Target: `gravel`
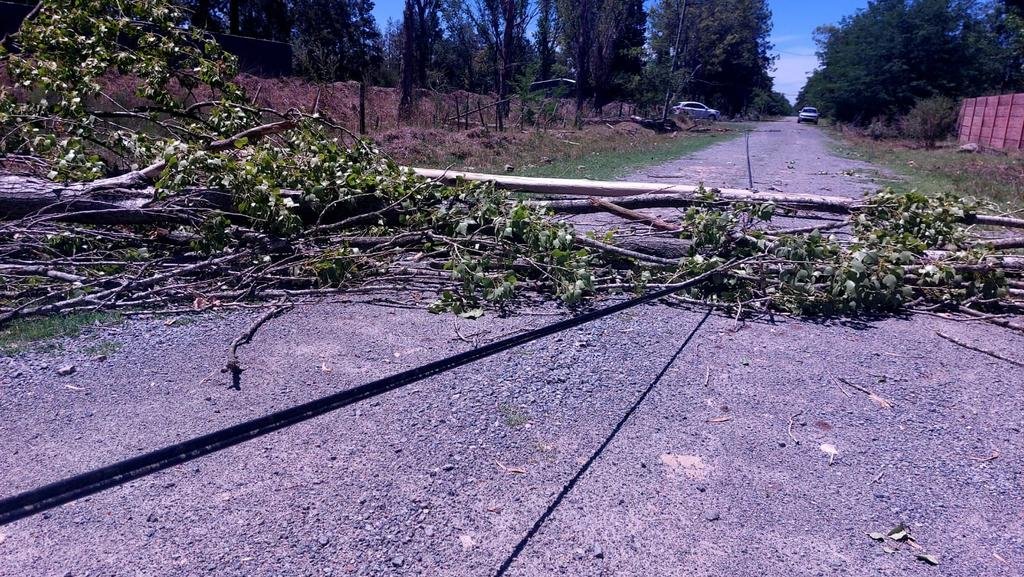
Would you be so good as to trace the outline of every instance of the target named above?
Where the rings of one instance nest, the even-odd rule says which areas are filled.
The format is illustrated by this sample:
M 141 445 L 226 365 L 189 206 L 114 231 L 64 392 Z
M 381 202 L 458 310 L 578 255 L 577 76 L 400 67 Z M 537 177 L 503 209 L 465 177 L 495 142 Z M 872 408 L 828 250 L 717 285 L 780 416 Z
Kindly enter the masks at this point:
M 980 324 L 963 324 L 926 316 L 859 321 L 767 321 L 743 323 L 713 315 L 661 382 L 512 564 L 508 575 L 1024 575 L 1023 374 L 1011 365 L 937 337 L 936 330 L 1019 359 L 1024 336 Z M 651 304 L 566 332 L 183 465 L 0 528 L 0 575 L 488 575 L 493 573 L 662 367 L 703 312 Z M 260 313 L 207 314 L 189 325 L 144 318 L 61 343 L 62 351 L 0 358 L 0 493 L 7 495 L 402 370 L 474 346 L 457 336 L 478 334 L 479 343 L 550 322 L 562 313 L 552 308 L 471 321 L 364 302 L 326 301 L 300 307 L 267 323 L 239 354 L 245 370 L 240 391 L 230 390 L 219 371 L 227 347 Z M 927 566 L 906 543 L 890 554 L 866 533 L 887 531 L 902 523 L 940 566 Z M 103 362 L 89 358 L 86 346 L 100 337 L 123 345 Z M 892 402 L 888 410 L 833 377 L 845 378 Z M 826 442 L 839 450 L 833 465 L 819 447 Z M 46 369 L 70 364 L 78 371 L 65 377 Z

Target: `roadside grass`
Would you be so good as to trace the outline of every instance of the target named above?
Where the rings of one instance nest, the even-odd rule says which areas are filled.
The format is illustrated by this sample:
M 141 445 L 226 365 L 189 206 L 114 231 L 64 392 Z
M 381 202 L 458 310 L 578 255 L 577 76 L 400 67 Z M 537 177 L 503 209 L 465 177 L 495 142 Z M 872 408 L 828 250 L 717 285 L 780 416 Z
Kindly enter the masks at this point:
M 580 130 L 544 130 L 501 133 L 479 129 L 455 132 L 405 130 L 382 136 L 378 142 L 382 149 L 400 164 L 521 176 L 577 178 L 608 180 L 619 178 L 646 166 L 671 160 L 740 136 L 746 128 L 745 124 L 716 123 L 706 132 L 679 132 L 672 134 L 659 134 L 631 123 L 621 123 L 614 126 L 599 125 Z
M 984 153 L 967 154 L 958 152 L 958 147 L 951 142 L 933 149 L 914 148 L 905 143 L 889 141 L 878 141 L 843 133 L 838 138 L 838 152 L 846 157 L 861 160 L 889 168 L 902 179 L 884 183 L 896 191 L 916 190 L 928 194 L 950 193 L 962 197 L 969 196 L 994 203 L 1003 209 L 1016 211 L 1024 209 L 1024 156 L 1018 154 Z
M 55 351 L 60 350 L 59 344 L 52 341 L 59 338 L 77 337 L 86 329 L 93 326 L 109 326 L 121 322 L 122 316 L 116 313 L 102 312 L 84 312 L 71 314 L 16 320 L 0 329 L 0 354 L 11 355 L 29 351 Z
M 514 171 L 517 175 L 539 177 L 580 178 L 599 180 L 615 180 L 644 167 L 671 161 L 743 135 L 742 129 L 737 126 L 713 132 L 695 133 L 679 133 L 664 135 L 646 135 L 642 138 L 627 138 L 594 140 L 574 146 L 562 143 L 560 152 L 548 162 L 526 164 L 521 170 Z

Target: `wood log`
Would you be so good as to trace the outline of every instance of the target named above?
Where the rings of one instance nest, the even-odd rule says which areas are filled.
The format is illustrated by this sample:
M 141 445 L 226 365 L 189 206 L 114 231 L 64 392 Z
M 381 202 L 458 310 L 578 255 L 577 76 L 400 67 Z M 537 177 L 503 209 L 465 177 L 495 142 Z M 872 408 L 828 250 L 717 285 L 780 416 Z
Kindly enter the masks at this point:
M 640 182 L 602 181 L 579 179 L 539 178 L 464 172 L 439 169 L 408 168 L 423 177 L 454 185 L 460 179 L 473 182 L 489 182 L 502 189 L 526 193 L 557 197 L 571 197 L 575 196 L 616 198 L 615 204 L 627 208 L 642 208 L 684 206 L 705 202 L 696 194 L 701 187 L 690 185 Z M 750 191 L 745 189 L 715 189 L 717 199 L 732 202 L 772 202 L 784 206 L 827 213 L 848 214 L 863 205 L 863 199 L 833 196 Z M 1024 219 L 1001 216 L 975 214 L 966 218 L 964 223 L 1024 229 Z M 581 214 L 599 210 L 588 200 L 554 198 L 547 205 L 555 211 Z
M 677 197 L 677 202 L 687 200 L 689 204 L 702 201 L 698 194 L 701 187 L 689 185 L 638 182 L 600 181 L 580 179 L 538 178 L 503 175 L 496 175 L 435 169 L 411 168 L 415 173 L 426 178 L 452 184 L 460 179 L 473 182 L 490 182 L 499 188 L 521 192 L 553 196 L 620 197 L 653 196 L 648 202 L 656 202 L 658 197 Z M 725 201 L 742 202 L 769 202 L 825 212 L 847 214 L 860 203 L 859 199 L 818 195 L 788 194 L 768 192 L 758 193 L 743 189 L 716 189 L 718 198 Z M 581 212 L 593 212 L 593 207 L 589 200 L 583 199 L 581 203 L 592 208 Z M 616 201 L 620 206 L 631 208 L 642 208 L 637 206 L 628 206 L 622 202 Z M 645 207 L 672 205 L 645 204 Z M 571 205 L 561 204 L 565 208 Z

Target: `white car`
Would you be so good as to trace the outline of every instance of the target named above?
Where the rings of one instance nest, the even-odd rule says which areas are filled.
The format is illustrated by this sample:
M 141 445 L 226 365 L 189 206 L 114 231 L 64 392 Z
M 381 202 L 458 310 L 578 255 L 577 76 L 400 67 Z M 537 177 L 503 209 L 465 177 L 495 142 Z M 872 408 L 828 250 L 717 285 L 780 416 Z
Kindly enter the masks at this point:
M 698 102 L 678 102 L 671 110 L 673 115 L 684 114 L 695 120 L 704 119 L 718 121 L 721 117 L 721 113 L 717 110 L 710 108 L 703 104 Z
M 809 122 L 817 125 L 819 120 L 819 113 L 817 109 L 813 107 L 804 107 L 799 111 L 798 118 L 798 123 Z

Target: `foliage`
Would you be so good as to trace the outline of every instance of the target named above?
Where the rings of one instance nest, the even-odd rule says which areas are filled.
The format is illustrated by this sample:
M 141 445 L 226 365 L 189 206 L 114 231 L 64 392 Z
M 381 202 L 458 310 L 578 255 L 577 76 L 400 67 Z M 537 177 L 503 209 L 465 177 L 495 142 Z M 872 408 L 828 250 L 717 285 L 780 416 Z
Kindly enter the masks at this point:
M 153 185 L 156 193 L 148 205 L 129 212 L 154 219 L 128 223 L 77 225 L 43 217 L 0 230 L 0 250 L 10 259 L 54 268 L 43 275 L 33 268 L 5 279 L 1 324 L 17 314 L 41 314 L 116 306 L 190 305 L 199 309 L 220 303 L 355 288 L 370 280 L 412 283 L 412 288 L 441 294 L 432 309 L 476 317 L 488 306 L 508 307 L 529 292 L 554 296 L 573 306 L 605 286 L 638 291 L 651 284 L 669 284 L 741 259 L 744 267 L 691 290 L 690 295 L 732 305 L 747 304 L 804 314 L 858 314 L 901 309 L 909 303 L 997 303 L 1009 294 L 1004 271 L 988 264 L 986 250 L 970 243 L 965 224 L 977 209 L 974 202 L 949 195 L 932 197 L 914 193 L 882 192 L 853 209 L 852 238 L 772 232 L 769 227 L 780 207 L 765 202 L 726 202 L 716 190 L 699 192 L 684 215 L 681 237 L 690 242 L 690 253 L 680 261 L 617 255 L 600 244 L 617 241 L 614 234 L 582 245 L 571 224 L 553 219 L 544 207 L 499 191 L 489 184 L 427 180 L 399 167 L 370 143 L 347 137 L 329 118 L 250 108 L 247 95 L 231 81 L 231 61 L 199 29 L 179 27 L 183 15 L 165 0 L 118 5 L 96 1 L 52 1 L 14 38 L 21 52 L 2 56 L 17 88 L 0 96 L 0 152 L 30 155 L 55 179 L 93 181 L 103 191 Z M 110 111 L 102 80 L 114 73 L 137 77 L 139 102 Z M 736 45 L 761 42 L 754 36 Z
M 54 345 L 46 342 L 56 339 L 76 337 L 91 326 L 117 324 L 121 319 L 120 314 L 105 312 L 82 312 L 76 314 L 52 316 L 38 319 L 20 319 L 0 328 L 0 354 L 11 355 L 39 348 L 45 348 Z
M 753 99 L 747 111 L 748 113 L 767 117 L 792 116 L 796 115 L 796 111 L 785 95 L 776 91 L 767 91 L 759 88 L 753 95 Z
M 834 26 L 823 26 L 816 31 L 821 67 L 813 73 L 798 98 L 798 104 L 816 106 L 824 114 L 842 121 L 864 125 L 877 118 L 893 119 L 909 111 L 918 100 L 935 96 L 958 97 L 1016 89 L 1024 83 L 1019 54 L 1012 49 L 1015 33 L 1008 31 L 1010 23 L 1002 4 L 967 0 L 879 0 Z
M 956 101 L 950 98 L 941 96 L 936 96 L 920 100 L 913 107 L 901 120 L 901 128 L 904 135 L 929 147 L 933 147 L 937 141 L 942 140 L 950 136 L 956 128 L 958 109 Z
M 740 113 L 747 109 L 758 91 L 771 92 L 772 82 L 769 72 L 773 63 L 770 38 L 772 27 L 772 15 L 766 0 L 724 0 L 716 2 L 689 2 L 684 4 L 675 0 L 661 0 L 653 5 L 650 12 L 650 48 L 653 54 L 649 61 L 647 74 L 658 88 L 652 96 L 659 106 L 667 91 L 675 96 L 670 100 L 698 100 L 721 110 L 728 115 Z M 681 15 L 683 26 L 678 48 L 677 68 L 671 69 Z M 685 5 L 685 14 L 679 14 Z
M 291 8 L 294 20 L 292 38 L 295 49 L 299 71 L 315 81 L 324 82 L 347 79 L 364 79 L 369 71 L 377 69 L 381 62 L 381 35 L 372 14 L 373 3 L 368 0 L 295 0 Z

